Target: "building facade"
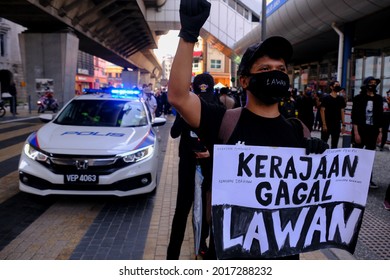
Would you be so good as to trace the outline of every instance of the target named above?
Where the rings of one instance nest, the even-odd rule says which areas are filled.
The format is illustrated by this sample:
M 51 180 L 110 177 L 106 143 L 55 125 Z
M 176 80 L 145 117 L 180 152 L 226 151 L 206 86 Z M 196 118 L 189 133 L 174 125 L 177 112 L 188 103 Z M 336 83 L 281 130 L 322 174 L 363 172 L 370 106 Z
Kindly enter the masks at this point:
M 14 78 L 17 90 L 17 100 L 20 102 L 26 102 L 27 100 L 23 70 L 22 61 L 19 45 L 19 41 L 18 37 L 20 33 L 26 30 L 24 27 L 2 18 L 0 18 L 0 70 L 7 70 L 11 72 Z
M 206 64 L 206 71 L 210 73 L 214 78 L 215 84 L 221 84 L 227 87 L 231 87 L 231 60 L 211 44 L 207 43 L 206 45 L 205 43 L 207 55 Z
M 122 76 L 123 67 L 118 66 L 109 62 L 107 62 L 105 70 L 107 76 L 107 80 L 108 86 L 112 87 L 121 88 L 123 87 Z
M 366 77 L 371 76 L 381 79 L 381 83 L 378 87 L 378 93 L 383 96 L 386 96 L 386 92 L 390 89 L 390 39 L 379 42 L 372 42 L 372 44 L 359 46 L 354 49 L 347 65 L 347 76 L 346 85 L 347 97 L 350 102 L 355 94 L 359 94 L 361 85 Z M 323 92 L 330 92 L 329 85 L 330 81 L 337 80 L 338 73 L 337 69 L 338 61 L 336 52 L 327 54 L 325 59 L 320 60 L 298 65 L 291 65 L 289 71 L 294 89 L 303 90 L 308 84 L 316 90 L 320 90 Z
M 168 80 L 170 75 L 172 63 L 173 61 L 173 56 L 169 55 L 162 57 L 162 68 L 163 70 L 162 75 L 162 79 L 164 80 Z
M 94 88 L 108 87 L 108 80 L 106 72 L 106 70 L 108 62 L 100 58 L 96 57 L 94 57 L 94 75 L 95 81 Z
M 214 78 L 215 84 L 221 84 L 224 86 L 228 87 L 232 86 L 231 79 L 231 60 L 211 44 L 207 42 L 201 38 L 198 38 L 198 41 L 195 45 L 193 55 L 193 59 L 192 70 L 193 76 L 206 72 L 210 73 Z
M 81 92 L 84 90 L 82 89 L 94 88 L 95 83 L 94 72 L 94 57 L 91 55 L 84 52 L 79 51 L 78 54 L 76 78 L 75 93 Z

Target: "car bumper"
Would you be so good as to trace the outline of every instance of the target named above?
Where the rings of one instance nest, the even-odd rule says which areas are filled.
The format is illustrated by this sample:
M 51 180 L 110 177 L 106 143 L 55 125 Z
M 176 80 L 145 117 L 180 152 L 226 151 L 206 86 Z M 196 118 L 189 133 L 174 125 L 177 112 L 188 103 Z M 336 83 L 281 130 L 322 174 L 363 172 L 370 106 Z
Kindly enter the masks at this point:
M 66 174 L 55 174 L 36 161 L 32 160 L 22 153 L 19 165 L 19 188 L 21 191 L 43 196 L 50 195 L 101 195 L 128 196 L 152 192 L 157 187 L 157 157 L 151 157 L 145 160 L 120 169 L 108 175 L 99 175 L 99 181 L 97 184 L 89 183 L 65 183 L 65 178 Z

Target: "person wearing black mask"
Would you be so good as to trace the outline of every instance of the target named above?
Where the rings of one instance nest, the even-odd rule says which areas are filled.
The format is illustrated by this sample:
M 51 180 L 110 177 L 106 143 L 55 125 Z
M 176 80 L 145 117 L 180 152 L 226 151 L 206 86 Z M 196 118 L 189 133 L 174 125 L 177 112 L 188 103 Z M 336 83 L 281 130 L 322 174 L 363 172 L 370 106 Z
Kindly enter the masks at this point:
M 321 115 L 322 123 L 321 139 L 326 142 L 328 141 L 331 135 L 331 148 L 337 148 L 340 135 L 340 132 L 345 133 L 345 121 L 344 108 L 346 107 L 346 103 L 344 98 L 338 94 L 341 90 L 340 83 L 337 81 L 332 81 L 330 85 L 331 92 L 322 99 L 320 111 Z
M 370 150 L 376 150 L 376 144 L 381 142 L 382 134 L 383 110 L 383 99 L 377 92 L 377 86 L 381 83 L 380 79 L 377 79 L 371 76 L 364 79 L 360 93 L 353 98 L 353 103 L 351 115 L 351 118 L 353 126 L 352 135 L 353 147 L 358 148 L 364 148 Z M 377 188 L 377 185 L 371 180 L 370 188 Z
M 181 0 L 180 10 L 181 28 L 179 35 L 180 39 L 171 70 L 170 80 L 175 82 L 170 84 L 170 89 L 168 93 L 169 102 L 177 109 L 189 125 L 199 131 L 199 136 L 212 154 L 214 144 L 223 143 L 230 145 L 240 144 L 245 145 L 283 147 L 305 147 L 307 153 L 322 153 L 329 146 L 319 138 L 305 138 L 303 132 L 303 125 L 298 126 L 294 125 L 280 114 L 278 105 L 282 98 L 289 95 L 289 77 L 287 73 L 287 63 L 291 59 L 293 52 L 292 46 L 288 40 L 282 37 L 276 36 L 268 38 L 261 43 L 248 47 L 242 58 L 238 70 L 240 84 L 246 92 L 247 100 L 245 107 L 227 110 L 226 108 L 205 102 L 187 90 L 191 81 L 193 52 L 194 46 L 197 41 L 200 30 L 210 14 L 211 4 L 206 0 Z M 233 130 L 227 139 L 221 139 L 219 133 L 225 113 L 234 111 L 239 112 L 237 123 L 229 123 Z M 299 255 L 286 256 L 285 259 L 299 259 Z M 209 253 L 213 248 L 213 238 L 211 234 Z

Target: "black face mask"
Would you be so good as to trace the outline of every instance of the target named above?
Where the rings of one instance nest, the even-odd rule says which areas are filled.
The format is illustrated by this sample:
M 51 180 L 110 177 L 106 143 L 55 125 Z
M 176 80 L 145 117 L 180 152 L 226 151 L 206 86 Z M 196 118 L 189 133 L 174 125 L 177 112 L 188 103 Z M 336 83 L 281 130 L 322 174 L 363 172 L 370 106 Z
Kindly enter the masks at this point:
M 340 92 L 341 91 L 341 87 L 339 86 L 335 86 L 334 89 L 335 92 Z
M 367 91 L 370 91 L 375 93 L 376 91 L 377 93 L 376 87 L 377 89 L 377 85 L 367 85 L 366 87 Z
M 269 105 L 277 103 L 284 97 L 289 97 L 289 78 L 287 74 L 281 71 L 277 70 L 272 71 L 264 72 L 251 75 L 251 78 L 249 82 L 248 89 L 255 97 L 264 103 Z

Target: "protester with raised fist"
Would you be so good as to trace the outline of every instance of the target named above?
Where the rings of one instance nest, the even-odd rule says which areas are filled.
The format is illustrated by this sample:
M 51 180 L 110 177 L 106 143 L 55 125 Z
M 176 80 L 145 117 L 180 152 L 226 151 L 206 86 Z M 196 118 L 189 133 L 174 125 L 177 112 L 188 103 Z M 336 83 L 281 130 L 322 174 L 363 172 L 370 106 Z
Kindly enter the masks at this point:
M 239 118 L 233 130 L 226 143 L 232 145 L 238 144 L 281 147 L 305 147 L 308 153 L 322 153 L 329 146 L 320 139 L 304 137 L 304 126 L 299 122 L 291 122 L 282 116 L 278 109 L 278 104 L 282 98 L 289 95 L 289 77 L 287 73 L 287 64 L 293 53 L 293 48 L 289 41 L 282 37 L 275 36 L 269 38 L 258 44 L 249 47 L 243 55 L 238 71 L 240 82 L 247 95 L 246 106 L 241 109 Z M 170 80 L 175 82 L 170 84 L 168 95 L 170 104 L 175 107 L 188 124 L 198 132 L 200 137 L 212 154 L 214 145 L 223 142 L 219 135 L 221 124 L 227 109 L 214 104 L 205 102 L 193 93 L 188 90 L 191 82 L 193 53 L 194 46 L 203 25 L 209 16 L 211 4 L 205 0 L 182 0 L 180 7 L 181 30 L 179 34 L 180 38 L 176 54 L 172 66 Z M 286 256 L 285 259 L 298 259 L 299 255 Z M 211 245 L 213 240 L 211 235 L 209 253 L 213 247 Z M 273 83 L 266 83 L 270 79 L 276 81 Z M 209 258 L 216 258 L 211 253 Z

